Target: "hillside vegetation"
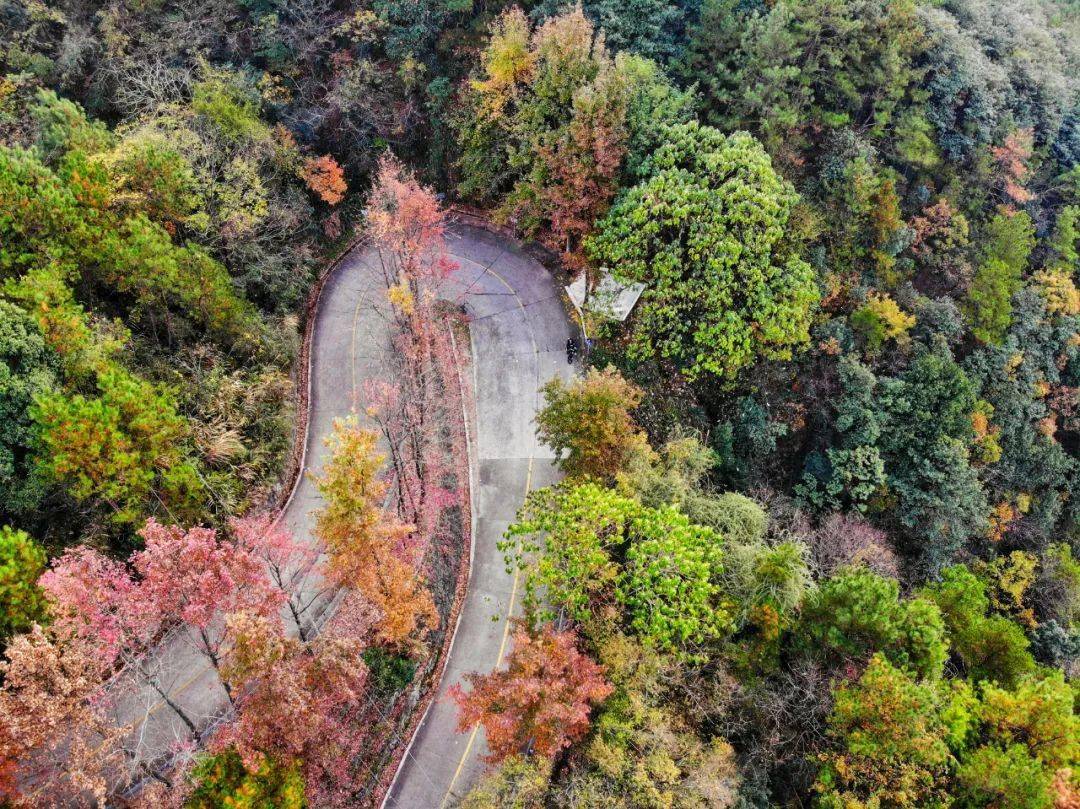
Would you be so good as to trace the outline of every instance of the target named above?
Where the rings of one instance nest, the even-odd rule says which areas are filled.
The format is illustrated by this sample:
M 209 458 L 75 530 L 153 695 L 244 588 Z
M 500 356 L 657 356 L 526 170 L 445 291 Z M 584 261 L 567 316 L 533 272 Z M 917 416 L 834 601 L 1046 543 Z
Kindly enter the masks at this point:
M 449 604 L 431 583 L 455 579 L 462 489 L 458 375 L 444 337 L 452 319 L 430 291 L 451 268 L 443 246 L 446 201 L 470 204 L 559 259 L 558 274 L 645 284 L 641 299 L 624 323 L 586 314 L 591 345 L 579 380 L 547 384 L 537 433 L 561 458 L 564 482 L 532 494 L 503 540 L 507 564 L 521 568 L 528 603 L 505 666 L 458 685 L 462 729 L 484 725 L 492 764 L 463 807 L 736 807 L 1076 809 L 1080 799 L 1080 10 L 1064 0 L 546 0 L 205 0 L 0 0 L 0 636 L 9 645 L 0 690 L 0 791 L 15 804 L 46 805 L 34 779 L 79 804 L 106 800 L 109 760 L 68 744 L 72 726 L 103 740 L 133 779 L 156 782 L 143 800 L 192 806 L 356 806 L 369 799 L 380 735 L 366 735 L 371 704 L 394 704 L 434 648 Z M 400 485 L 386 489 L 375 436 L 350 420 L 336 426 L 317 532 L 329 582 L 346 592 L 344 616 L 326 637 L 287 637 L 276 614 L 304 596 L 289 571 L 314 569 L 313 555 L 267 523 L 293 442 L 297 351 L 316 274 L 354 233 L 365 231 L 388 268 L 395 367 L 372 407 Z M 104 683 L 118 671 L 140 671 L 160 635 L 179 624 L 202 630 L 201 650 L 228 689 L 229 726 L 174 771 L 138 757 L 100 711 Z

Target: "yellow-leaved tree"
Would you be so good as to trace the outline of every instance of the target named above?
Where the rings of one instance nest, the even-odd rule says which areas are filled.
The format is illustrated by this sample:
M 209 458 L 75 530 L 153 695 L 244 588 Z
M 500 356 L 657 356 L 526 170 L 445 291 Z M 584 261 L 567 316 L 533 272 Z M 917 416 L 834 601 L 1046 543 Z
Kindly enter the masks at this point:
M 418 569 L 418 550 L 410 541 L 410 528 L 381 508 L 389 485 L 377 476 L 384 457 L 377 452 L 375 432 L 360 427 L 355 417 L 335 421 L 333 433 L 326 439 L 332 454 L 322 475 L 315 480 L 326 502 L 316 519 L 316 534 L 324 545 L 329 558 L 327 567 L 330 577 L 339 585 L 356 589 L 381 612 L 377 633 L 385 643 L 401 644 L 417 631 L 435 624 L 438 619 L 431 596 Z

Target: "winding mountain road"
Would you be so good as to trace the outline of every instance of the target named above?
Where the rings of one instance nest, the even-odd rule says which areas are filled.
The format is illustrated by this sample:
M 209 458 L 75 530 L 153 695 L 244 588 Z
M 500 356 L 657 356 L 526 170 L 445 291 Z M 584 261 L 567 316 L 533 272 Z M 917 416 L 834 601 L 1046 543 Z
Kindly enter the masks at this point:
M 475 418 L 470 428 L 473 530 L 472 562 L 468 589 L 439 689 L 401 762 L 383 806 L 399 809 L 436 809 L 454 805 L 480 775 L 485 747 L 482 729 L 458 734 L 456 709 L 446 694 L 467 672 L 490 672 L 504 659 L 509 643 L 509 617 L 519 610 L 521 592 L 516 574 L 508 573 L 496 545 L 529 491 L 557 481 L 551 452 L 537 443 L 534 422 L 543 383 L 555 376 L 570 377 L 564 348 L 571 331 L 554 280 L 542 265 L 509 242 L 481 228 L 456 223 L 448 235 L 447 250 L 460 266 L 445 284 L 442 297 L 463 305 L 469 314 Z M 310 475 L 320 473 L 329 455 L 324 443 L 335 419 L 357 412 L 364 419 L 364 381 L 380 378 L 387 349 L 385 286 L 376 256 L 362 245 L 342 260 L 322 291 L 313 334 L 309 425 L 301 476 L 282 517 L 296 538 L 314 544 L 314 513 L 322 503 Z M 164 754 L 188 733 L 179 714 L 168 703 L 205 726 L 226 709 L 226 695 L 215 671 L 182 634 L 171 638 L 156 653 L 153 673 L 160 689 L 137 683 L 117 704 L 117 720 L 133 726 L 132 741 L 147 760 Z M 313 596 L 322 590 L 322 582 L 307 582 Z
M 571 331 L 553 279 L 543 266 L 503 240 L 481 229 L 458 227 L 449 242 L 449 251 L 461 266 L 454 278 L 457 295 L 469 312 L 476 414 L 473 436 L 473 560 L 466 599 L 438 693 L 412 743 L 383 806 L 389 809 L 438 809 L 455 804 L 481 774 L 486 750 L 482 728 L 457 734 L 457 710 L 446 694 L 452 684 L 461 682 L 465 673 L 492 671 L 503 659 L 509 644 L 509 616 L 519 610 L 521 592 L 517 575 L 508 573 L 496 545 L 530 490 L 552 484 L 558 477 L 550 450 L 537 443 L 534 420 L 540 401 L 539 387 L 554 376 L 570 377 L 564 346 Z

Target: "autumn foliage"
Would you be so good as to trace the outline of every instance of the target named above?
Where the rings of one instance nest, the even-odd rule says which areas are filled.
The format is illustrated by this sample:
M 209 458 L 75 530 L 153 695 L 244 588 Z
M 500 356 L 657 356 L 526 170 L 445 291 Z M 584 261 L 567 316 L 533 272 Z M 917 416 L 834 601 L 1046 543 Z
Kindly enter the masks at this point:
M 271 588 L 261 559 L 250 549 L 221 537 L 212 529 L 197 527 L 185 531 L 177 526 L 164 526 L 150 519 L 140 533 L 144 540 L 144 550 L 133 555 L 132 564 L 139 577 L 140 601 L 156 615 L 180 618 L 183 622 L 200 629 L 206 629 L 219 614 L 244 613 L 266 617 L 276 615 L 282 595 Z
M 38 794 L 74 801 L 103 800 L 115 784 L 154 773 L 160 791 L 162 774 L 138 734 L 115 720 L 118 705 L 127 716 L 135 695 L 135 728 L 162 709 L 180 720 L 175 748 L 182 752 L 205 740 L 205 717 L 175 698 L 175 683 L 161 656 L 178 642 L 192 648 L 218 675 L 227 722 L 214 736 L 212 749 L 237 752 L 248 771 L 257 772 L 269 761 L 298 767 L 318 805 L 348 805 L 357 749 L 365 741 L 367 669 L 360 655 L 378 632 L 383 639 L 400 641 L 431 613 L 430 599 L 406 561 L 402 530 L 378 508 L 386 487 L 372 478 L 379 461 L 370 457 L 374 434 L 356 430 L 342 441 L 360 465 L 331 464 L 328 480 L 352 496 L 318 522 L 331 540 L 329 579 L 333 586 L 352 585 L 337 613 L 316 639 L 307 640 L 303 616 L 308 590 L 318 594 L 317 548 L 301 545 L 267 515 L 256 515 L 234 522 L 231 536 L 201 526 L 186 529 L 149 520 L 140 532 L 145 545 L 124 564 L 83 545 L 59 557 L 40 580 L 53 622 L 16 638 L 9 646 L 0 698 L 0 761 L 20 763 L 7 787 L 0 769 L 0 790 L 22 789 L 32 804 Z M 295 638 L 282 620 L 286 604 L 301 631 Z M 147 714 L 139 714 L 145 696 Z
M 305 160 L 301 175 L 310 190 L 330 206 L 336 205 L 342 201 L 348 189 L 343 169 L 330 154 Z
M 515 632 L 507 667 L 486 675 L 470 674 L 465 677 L 473 689 L 467 693 L 458 685 L 450 690 L 460 709 L 459 729 L 464 731 L 479 723 L 484 727 L 491 761 L 498 762 L 512 755 L 533 753 L 549 758 L 583 736 L 588 729 L 590 711 L 611 693 L 612 688 L 603 677 L 603 668 L 577 649 L 577 635 L 570 631 L 558 631 L 550 626 L 531 632 L 520 623 Z
M 432 190 L 421 185 L 401 163 L 389 154 L 380 159 L 365 214 L 368 232 L 380 258 L 388 285 L 404 282 L 415 296 L 422 289 L 433 294 L 432 284 L 446 277 L 457 266 L 445 253 L 446 216 Z
M 247 809 L 372 806 L 439 669 L 466 576 L 471 517 L 509 519 L 517 497 L 489 498 L 518 462 L 483 464 L 483 515 L 470 514 L 467 459 L 469 318 L 503 343 L 493 358 L 530 376 L 527 386 L 486 384 L 479 448 L 489 450 L 489 397 L 514 396 L 501 416 L 534 415 L 545 452 L 569 479 L 558 484 L 536 451 L 526 505 L 499 544 L 531 621 L 510 656 L 461 685 L 466 723 L 484 724 L 500 767 L 487 787 L 465 797 L 475 769 L 466 762 L 452 790 L 466 808 L 1080 809 L 1080 17 L 1076 0 L 685 0 L 64 2 L 0 0 L 0 638 L 0 805 Z M 297 364 L 309 360 L 312 294 L 322 302 L 318 322 L 363 326 L 363 375 L 345 393 L 356 412 L 318 459 L 323 513 L 295 537 L 261 506 L 277 494 L 295 435 Z M 562 360 L 561 273 L 510 261 L 520 302 L 498 287 L 509 243 L 450 222 L 442 192 L 547 250 L 572 272 L 643 288 L 622 320 L 608 319 L 605 288 L 584 303 L 591 349 L 576 380 Z M 345 389 L 334 348 L 310 366 L 322 385 Z M 366 238 L 326 285 L 329 255 L 355 233 Z M 447 742 L 430 725 L 411 753 L 422 762 Z M 535 353 L 505 329 L 510 320 L 535 333 Z M 339 305 L 363 286 L 364 311 Z M 406 767 L 421 788 L 438 777 Z
M 1034 195 L 1025 185 L 1030 173 L 1029 161 L 1033 152 L 1033 131 L 1029 129 L 1021 129 L 1007 135 L 1002 146 L 990 148 L 1000 174 L 1000 179 L 1007 202 L 1014 205 L 1023 205 L 1034 199 Z
M 82 639 L 36 625 L 27 633 L 16 637 L 7 647 L 6 660 L 0 666 L 4 686 L 0 692 L 0 765 L 0 799 L 18 800 L 30 805 L 44 806 L 66 799 L 88 803 L 103 801 L 107 793 L 108 776 L 122 764 L 120 740 L 124 732 L 111 721 L 108 701 L 101 686 L 107 671 L 90 645 Z
M 443 302 L 444 283 L 457 266 L 446 250 L 447 217 L 432 190 L 425 187 L 393 157 L 382 158 L 365 215 L 390 303 L 390 340 L 392 348 L 386 358 L 384 373 L 364 386 L 368 415 L 374 420 L 387 455 L 394 510 L 400 523 L 395 553 L 400 562 L 389 562 L 386 586 L 397 586 L 396 604 L 411 604 L 409 612 L 434 625 L 435 613 L 422 607 L 420 591 L 414 585 L 423 567 L 443 552 L 460 559 L 460 540 L 464 529 L 455 511 L 463 502 L 467 473 L 461 373 L 451 331 L 456 320 Z M 406 619 L 390 636 L 400 638 L 412 629 Z M 410 567 L 396 572 L 401 563 Z
M 349 711 L 363 701 L 368 672 L 360 656 L 363 647 L 355 640 L 321 637 L 307 644 L 295 639 L 283 638 L 265 624 L 242 615 L 236 628 L 237 646 L 234 655 L 236 662 L 228 671 L 233 689 L 239 694 L 236 719 L 214 741 L 215 749 L 236 749 L 248 770 L 258 769 L 268 757 L 283 764 L 307 764 L 306 778 L 311 785 L 348 783 L 350 762 L 344 753 L 351 736 L 361 735 L 349 723 Z
M 391 360 L 384 379 L 372 380 L 366 389 L 370 412 L 383 432 L 396 485 L 397 511 L 402 520 L 412 525 L 418 542 L 425 546 L 434 538 L 443 510 L 460 502 L 462 475 L 453 466 L 464 453 L 459 367 L 450 332 L 452 324 L 438 302 L 443 282 L 457 266 L 447 253 L 445 243 L 446 217 L 433 192 L 422 185 L 394 159 L 382 159 L 366 214 L 382 270 L 393 315 Z
M 410 541 L 410 527 L 400 523 L 382 510 L 388 484 L 376 477 L 384 459 L 376 453 L 376 433 L 359 427 L 355 419 L 336 422 L 335 431 L 327 441 L 332 453 L 325 471 L 317 482 L 327 504 L 317 515 L 316 534 L 324 544 L 329 558 L 328 575 L 340 585 L 357 589 L 380 611 L 379 634 L 386 643 L 402 643 L 420 627 L 433 625 L 437 620 L 431 599 L 417 570 L 418 560 L 415 544 Z
M 141 531 L 146 547 L 132 555 L 130 562 L 137 578 L 123 565 L 84 545 L 59 557 L 40 582 L 50 602 L 57 628 L 67 636 L 88 643 L 104 668 L 145 652 L 162 631 L 178 623 L 192 628 L 195 646 L 217 668 L 226 638 L 218 619 L 225 614 L 245 612 L 266 617 L 276 614 L 284 596 L 270 585 L 261 559 L 252 551 L 218 536 L 216 530 L 198 527 L 185 530 L 177 526 L 164 526 L 150 519 Z
M 564 472 L 573 477 L 589 476 L 608 481 L 627 465 L 634 454 L 647 448 L 647 441 L 630 414 L 641 401 L 643 392 L 611 367 L 601 371 L 590 369 L 583 378 L 566 383 L 556 376 L 543 387 L 545 406 L 537 415 L 537 431 L 541 439 L 553 449 Z
M 642 160 L 641 147 L 652 139 L 651 128 L 664 118 L 683 116 L 691 97 L 675 90 L 655 64 L 634 54 L 611 50 L 588 5 L 568 6 L 559 15 L 528 15 L 516 6 L 509 7 L 491 23 L 490 38 L 474 77 L 462 93 L 463 111 L 455 120 L 462 148 L 460 192 L 477 199 L 498 201 L 497 216 L 562 254 L 565 261 L 579 267 L 586 263 L 581 243 L 612 203 L 630 171 Z M 635 13 L 648 18 L 649 12 L 637 8 Z
M 229 520 L 229 530 L 162 524 L 150 518 L 138 532 L 142 547 L 122 561 L 83 544 L 57 556 L 39 582 L 52 622 L 12 641 L 0 701 L 0 789 L 62 796 L 75 802 L 102 801 L 116 785 L 150 778 L 157 783 L 150 796 L 163 795 L 160 740 L 116 723 L 114 708 L 133 715 L 136 729 L 161 711 L 181 770 L 192 749 L 206 741 L 207 707 L 223 711 L 224 725 L 214 734 L 213 750 L 238 755 L 247 773 L 263 772 L 271 761 L 301 774 L 308 798 L 320 805 L 352 805 L 359 762 L 384 732 L 368 691 L 368 672 L 361 655 L 372 642 L 415 653 L 425 632 L 440 621 L 424 575 L 428 549 L 448 538 L 446 511 L 461 502 L 459 459 L 464 457 L 460 379 L 446 317 L 439 305 L 438 284 L 454 268 L 443 247 L 445 219 L 434 198 L 399 166 L 385 160 L 373 220 L 390 279 L 396 365 L 386 387 L 370 398 L 381 433 L 361 429 L 354 419 L 339 423 L 329 441 L 332 456 L 317 484 L 327 503 L 316 519 L 316 543 L 301 542 L 268 513 Z M 129 436 L 106 429 L 102 464 L 71 462 L 70 468 L 127 521 L 136 518 L 126 495 L 134 480 L 145 494 L 162 463 L 142 463 Z M 175 434 L 156 428 L 173 413 L 154 399 L 158 392 L 119 377 L 118 389 L 135 416 L 130 432 L 159 456 L 176 446 Z M 211 706 L 175 699 L 176 680 L 168 658 L 178 646 L 192 648 L 213 671 L 219 702 Z M 332 205 L 345 190 L 338 167 L 330 158 L 316 160 L 308 179 Z M 67 402 L 79 418 L 100 420 L 111 430 L 109 400 L 99 402 L 76 397 Z M 390 446 L 392 478 L 381 479 L 380 435 Z M 337 614 L 324 623 L 311 607 L 334 600 Z M 126 478 L 98 468 L 115 461 L 134 471 Z M 167 469 L 169 485 L 188 492 L 186 477 Z M 86 368 L 110 369 L 94 357 L 79 357 Z M 185 788 L 180 782 L 167 800 L 182 802 Z
M 319 562 L 321 551 L 317 544 L 299 539 L 286 529 L 280 517 L 265 513 L 251 515 L 230 521 L 230 528 L 237 544 L 252 551 L 264 564 L 271 583 L 282 594 L 293 622 L 301 639 L 307 640 L 312 629 L 309 611 L 326 593 L 327 588 L 321 577 L 322 567 Z

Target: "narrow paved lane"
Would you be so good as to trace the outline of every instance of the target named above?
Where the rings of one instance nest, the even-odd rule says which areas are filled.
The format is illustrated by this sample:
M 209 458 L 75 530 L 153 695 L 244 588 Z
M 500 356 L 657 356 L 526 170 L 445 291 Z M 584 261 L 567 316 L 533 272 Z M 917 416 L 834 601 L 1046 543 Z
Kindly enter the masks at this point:
M 521 591 L 516 576 L 508 574 L 496 545 L 530 490 L 551 484 L 557 479 L 550 451 L 536 442 L 534 419 L 540 399 L 538 388 L 555 375 L 570 376 L 564 348 L 570 332 L 555 282 L 542 265 L 491 234 L 474 228 L 457 228 L 448 248 L 461 267 L 454 278 L 470 316 L 476 410 L 473 460 L 478 481 L 474 480 L 474 556 L 468 592 L 439 692 L 415 738 L 384 805 L 396 809 L 435 809 L 454 805 L 483 772 L 484 732 L 456 733 L 456 710 L 446 692 L 468 672 L 488 672 L 501 663 L 509 644 L 509 615 L 519 611 Z
M 503 659 L 508 643 L 508 616 L 519 607 L 518 581 L 506 571 L 496 544 L 529 490 L 556 480 L 550 452 L 537 445 L 534 428 L 539 386 L 555 375 L 569 376 L 564 347 L 570 330 L 553 280 L 543 266 L 486 230 L 459 224 L 450 234 L 447 247 L 461 266 L 446 284 L 443 297 L 462 303 L 469 313 L 473 361 L 471 367 L 476 406 L 473 442 L 474 555 L 469 588 L 440 690 L 402 763 L 386 805 L 408 809 L 448 806 L 476 780 L 484 751 L 483 733 L 456 734 L 456 712 L 445 696 L 448 687 L 469 671 L 490 671 Z M 335 419 L 357 412 L 363 420 L 365 381 L 383 378 L 387 344 L 385 288 L 375 255 L 359 247 L 340 264 L 324 289 L 316 317 L 312 349 L 310 423 L 301 478 L 282 518 L 297 539 L 314 544 L 314 513 L 322 501 L 310 477 L 322 471 L 328 454 L 324 441 Z M 152 675 L 172 703 L 202 726 L 225 713 L 227 698 L 216 673 L 182 634 L 173 637 L 155 654 Z M 181 717 L 147 683 L 141 682 L 128 689 L 117 705 L 117 719 L 133 726 L 131 743 L 145 761 L 163 756 L 188 734 Z M 320 592 L 320 581 L 308 582 L 312 594 Z

